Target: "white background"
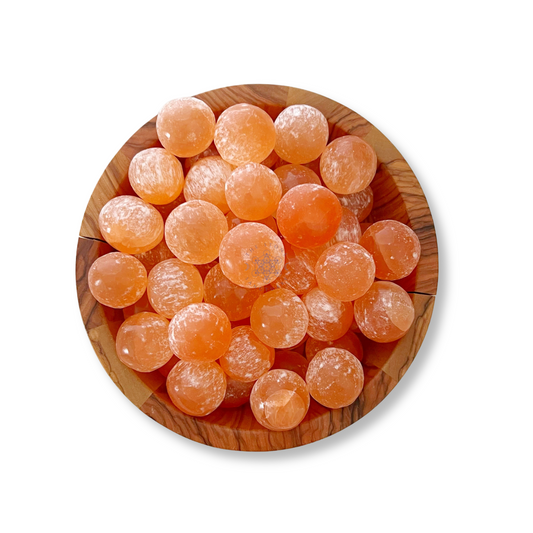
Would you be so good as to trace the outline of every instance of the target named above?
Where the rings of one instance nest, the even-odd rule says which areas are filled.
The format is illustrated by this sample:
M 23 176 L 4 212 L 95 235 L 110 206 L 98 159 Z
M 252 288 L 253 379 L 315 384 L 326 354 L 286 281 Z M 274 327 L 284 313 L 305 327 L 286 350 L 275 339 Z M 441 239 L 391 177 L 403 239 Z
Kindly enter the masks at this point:
M 530 384 L 533 377 L 531 259 L 533 108 L 531 13 L 527 1 L 371 2 L 108 2 L 3 2 L 1 17 L 1 258 L 1 402 L 2 410 L 0 528 L 4 532 L 182 531 L 370 531 L 374 532 L 531 531 L 532 425 Z M 299 449 L 269 453 L 228 452 L 193 443 L 164 429 L 136 409 L 111 382 L 95 357 L 80 319 L 75 292 L 74 260 L 81 217 L 98 178 L 119 147 L 169 99 L 241 83 L 273 83 L 305 88 L 337 100 L 369 119 L 394 142 L 415 171 L 429 200 L 438 233 L 440 272 L 438 298 L 428 335 L 410 371 L 385 401 L 361 421 L 337 435 Z

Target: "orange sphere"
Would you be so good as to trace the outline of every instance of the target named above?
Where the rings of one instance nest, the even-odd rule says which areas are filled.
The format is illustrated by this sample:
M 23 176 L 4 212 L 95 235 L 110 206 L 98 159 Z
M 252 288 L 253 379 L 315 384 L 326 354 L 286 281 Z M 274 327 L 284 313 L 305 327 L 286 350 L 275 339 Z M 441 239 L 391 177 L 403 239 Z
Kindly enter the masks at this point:
M 216 306 L 206 303 L 193 303 L 180 310 L 171 321 L 169 328 L 169 342 L 174 354 L 182 360 L 196 363 L 216 361 L 228 350 L 231 340 L 231 324 L 226 314 Z
M 263 224 L 250 222 L 241 224 L 229 231 L 222 241 L 220 248 L 220 265 L 223 273 L 232 282 L 242 287 L 249 288 L 258 288 L 269 284 L 279 276 L 284 264 L 284 249 L 281 239 L 271 230 Z
M 112 252 L 97 258 L 88 271 L 88 285 L 91 293 L 98 302 L 109 307 L 121 309 L 132 305 L 140 299 L 146 290 L 147 282 L 146 270 L 140 261 L 132 256 L 118 252 Z
M 396 280 L 408 276 L 416 267 L 419 261 L 421 253 L 420 242 L 415 232 L 406 225 L 394 220 L 385 220 L 374 223 L 366 230 L 364 235 L 359 242 L 373 257 L 376 267 L 376 278 L 384 280 Z
M 275 147 L 275 130 L 273 122 L 269 115 L 257 106 L 245 103 L 241 103 L 230 107 L 221 114 L 216 125 L 214 140 L 216 146 L 222 158 L 231 164 L 237 166 L 252 162 L 259 163 L 267 158 Z
M 123 194 L 112 199 L 105 204 L 99 213 L 99 227 L 102 235 L 109 244 L 121 252 L 132 254 L 140 254 L 153 248 L 161 242 L 164 232 L 164 222 L 159 212 L 152 206 L 140 198 Z
M 302 295 L 317 285 L 314 268 L 317 258 L 313 264 L 306 255 L 295 252 L 297 249 L 286 241 L 282 241 L 285 251 L 285 263 L 283 269 L 280 274 L 272 283 L 273 287 L 280 289 L 287 289 L 292 291 L 298 295 Z
M 176 257 L 167 246 L 165 239 L 163 239 L 157 246 L 147 251 L 140 254 L 134 254 L 134 258 L 135 257 L 140 260 L 145 267 L 148 273 L 159 263 L 165 260 L 170 259 L 175 259 Z
M 215 260 L 219 254 L 219 248 L 223 238 L 227 232 L 227 221 L 221 210 L 212 204 L 201 200 L 192 200 L 177 207 L 168 217 L 165 226 L 165 239 L 169 248 L 181 261 L 191 264 L 204 264 Z
M 374 283 L 364 296 L 354 302 L 354 313 L 356 321 L 363 335 L 376 342 L 385 343 L 397 340 L 406 334 L 414 321 L 414 306 L 409 295 L 405 290 L 394 283 L 385 281 L 379 281 Z
M 310 394 L 320 404 L 332 409 L 345 407 L 353 403 L 362 391 L 364 384 L 364 375 L 363 368 L 359 360 L 346 350 L 337 348 L 327 348 L 317 353 L 310 362 L 306 376 L 306 380 Z
M 167 204 L 175 200 L 180 194 L 183 188 L 184 182 L 183 170 L 180 161 L 169 152 L 162 148 L 149 148 L 138 153 L 134 156 L 130 164 L 128 174 L 130 183 L 134 191 L 145 201 L 152 204 Z
M 271 369 L 282 369 L 294 372 L 304 379 L 307 371 L 308 365 L 307 359 L 300 354 L 294 351 L 282 350 L 277 352 L 276 351 L 274 364 Z
M 305 336 L 309 321 L 307 309 L 301 299 L 291 291 L 284 289 L 276 289 L 265 293 L 256 300 L 252 308 L 250 319 L 251 328 L 261 341 L 268 346 L 279 349 L 292 347 L 298 344 Z
M 213 140 L 215 129 L 215 115 L 209 106 L 200 100 L 192 97 L 173 99 L 166 104 L 158 114 L 156 122 L 157 135 L 163 147 L 178 157 L 187 158 L 197 155 L 207 149 Z
M 315 248 L 325 244 L 334 237 L 340 224 L 342 216 L 342 208 L 336 196 L 326 188 L 318 185 L 310 184 L 302 184 L 289 190 L 280 201 L 277 213 L 277 221 L 279 230 L 289 243 L 300 248 Z
M 360 339 L 352 331 L 348 331 L 344 336 L 336 340 L 330 341 L 321 341 L 313 338 L 309 338 L 306 344 L 305 353 L 308 360 L 311 361 L 318 352 L 329 347 L 341 348 L 353 354 L 359 361 L 363 361 L 363 349 Z
M 369 186 L 360 191 L 352 194 L 344 195 L 337 194 L 337 196 L 342 206 L 351 210 L 357 217 L 359 221 L 365 220 L 370 214 L 372 210 L 374 198 L 372 188 Z
M 255 382 L 244 383 L 227 377 L 227 386 L 225 396 L 223 401 L 220 405 L 221 408 L 234 408 L 239 407 L 248 402 L 251 392 Z
M 302 165 L 289 164 L 278 167 L 274 171 L 281 184 L 282 190 L 282 197 L 291 189 L 299 185 L 306 184 L 322 185 L 320 179 L 314 171 Z
M 196 364 L 180 360 L 173 368 L 168 375 L 166 383 L 167 391 L 173 404 L 183 412 L 189 415 L 199 417 L 206 416 L 215 410 L 223 401 L 226 391 L 226 378 L 220 366 L 214 362 Z
M 229 211 L 226 215 L 226 217 L 228 224 L 229 231 L 238 225 L 248 221 L 238 218 L 233 212 Z M 269 216 L 261 220 L 257 220 L 256 222 L 264 225 L 271 229 L 274 233 L 278 234 L 278 229 L 277 224 L 273 216 Z
M 377 157 L 373 147 L 357 136 L 348 135 L 336 139 L 328 145 L 321 156 L 320 167 L 322 179 L 328 188 L 339 194 L 352 194 L 363 190 L 370 184 L 375 175 L 377 167 Z
M 190 304 L 202 302 L 204 292 L 202 279 L 197 269 L 192 265 L 184 263 L 177 259 L 170 259 L 162 262 L 155 266 L 151 271 L 148 277 L 147 291 L 150 302 L 156 312 L 165 317 L 171 319 L 181 309 Z
M 271 215 L 277 209 L 281 196 L 281 184 L 275 173 L 267 167 L 258 163 L 248 163 L 238 167 L 232 172 L 226 183 L 225 190 L 226 198 L 231 211 L 240 218 L 251 221 L 261 220 Z
M 355 300 L 365 294 L 374 281 L 375 267 L 372 257 L 363 247 L 358 244 L 346 242 L 333 245 L 322 254 L 315 267 L 315 272 L 319 288 L 332 298 L 346 302 Z
M 168 334 L 169 321 L 157 314 L 148 312 L 142 312 L 126 319 L 119 328 L 116 339 L 116 348 L 117 356 L 123 364 L 139 372 L 151 372 L 165 365 L 172 357 L 172 352 L 169 345 Z
M 331 245 L 341 242 L 348 242 L 359 243 L 362 234 L 359 222 L 356 215 L 350 210 L 342 206 L 342 216 L 340 225 L 334 237 L 330 240 L 328 244 Z
M 266 428 L 273 431 L 283 431 L 293 429 L 303 420 L 309 408 L 310 398 L 305 381 L 297 373 L 287 370 L 271 370 L 257 380 L 252 390 L 250 401 L 252 411 L 257 421 Z

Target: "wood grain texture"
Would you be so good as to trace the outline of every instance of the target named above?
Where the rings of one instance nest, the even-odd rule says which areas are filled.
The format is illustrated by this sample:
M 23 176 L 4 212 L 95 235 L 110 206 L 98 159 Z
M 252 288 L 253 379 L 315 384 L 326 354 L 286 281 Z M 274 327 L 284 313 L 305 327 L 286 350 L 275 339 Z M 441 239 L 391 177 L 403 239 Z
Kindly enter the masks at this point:
M 437 289 L 438 273 L 438 256 L 436 236 L 431 214 L 421 187 L 409 166 L 398 151 L 379 130 L 358 114 L 333 100 L 301 89 L 272 85 L 243 85 L 214 90 L 196 96 L 211 106 L 217 116 L 230 105 L 247 102 L 265 109 L 274 120 L 286 106 L 298 103 L 312 105 L 323 112 L 330 124 L 330 139 L 349 134 L 360 136 L 373 146 L 378 156 L 378 171 L 372 185 L 374 193 L 374 207 L 370 220 L 395 219 L 410 225 L 421 239 L 422 256 L 416 271 L 398 283 L 411 293 L 415 307 L 415 322 L 407 335 L 395 343 L 381 344 L 364 341 L 365 355 L 364 359 L 365 383 L 362 395 L 351 405 L 342 409 L 330 410 L 313 401 L 305 420 L 294 430 L 283 432 L 270 431 L 257 424 L 248 405 L 237 409 L 219 409 L 207 417 L 195 418 L 184 414 L 170 402 L 162 375 L 158 372 L 142 374 L 125 367 L 117 358 L 115 348 L 116 333 L 123 319 L 123 311 L 106 308 L 97 303 L 88 290 L 87 275 L 89 267 L 96 258 L 113 250 L 102 239 L 98 226 L 98 214 L 103 205 L 117 194 L 133 194 L 127 178 L 129 163 L 135 154 L 149 147 L 160 146 L 155 129 L 155 118 L 148 122 L 126 142 L 104 171 L 89 201 L 81 226 L 76 261 L 76 277 L 80 310 L 89 337 L 95 351 L 106 371 L 124 394 L 146 414 L 169 429 L 194 441 L 224 449 L 254 451 L 279 450 L 303 445 L 322 439 L 347 427 L 369 412 L 386 397 L 403 376 L 416 356 L 429 326 Z

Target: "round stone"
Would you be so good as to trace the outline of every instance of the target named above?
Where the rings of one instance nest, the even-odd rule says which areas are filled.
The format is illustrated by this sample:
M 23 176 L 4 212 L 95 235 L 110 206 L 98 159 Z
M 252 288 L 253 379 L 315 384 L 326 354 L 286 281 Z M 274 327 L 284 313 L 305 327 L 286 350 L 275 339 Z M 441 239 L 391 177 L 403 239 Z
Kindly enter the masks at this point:
M 223 401 L 220 405 L 221 408 L 234 408 L 239 407 L 245 404 L 249 401 L 250 395 L 255 382 L 251 382 L 247 383 L 239 381 L 226 377 L 227 385 L 225 396 Z
M 284 165 L 275 169 L 275 173 L 281 183 L 282 191 L 282 197 L 291 189 L 299 185 L 306 184 L 322 185 L 320 179 L 314 171 L 302 165 L 288 164 L 290 165 Z
M 372 211 L 374 198 L 372 188 L 369 186 L 360 191 L 352 194 L 344 195 L 337 194 L 337 196 L 342 206 L 351 210 L 357 217 L 360 222 L 366 219 Z
M 356 215 L 350 210 L 344 207 L 342 209 L 342 216 L 340 225 L 334 237 L 328 243 L 330 246 L 340 242 L 348 242 L 359 243 L 362 234 L 360 225 Z

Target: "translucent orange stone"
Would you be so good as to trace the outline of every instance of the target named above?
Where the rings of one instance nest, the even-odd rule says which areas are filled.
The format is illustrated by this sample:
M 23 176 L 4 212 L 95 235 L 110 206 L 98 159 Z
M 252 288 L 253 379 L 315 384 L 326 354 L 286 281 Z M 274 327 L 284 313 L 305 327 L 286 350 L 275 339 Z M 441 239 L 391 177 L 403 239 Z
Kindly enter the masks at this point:
M 226 375 L 235 380 L 246 382 L 255 381 L 269 370 L 272 366 L 274 362 L 275 352 L 273 348 L 267 346 L 260 341 L 249 326 L 239 326 L 231 330 L 231 342 L 227 351 L 220 357 L 219 362 Z
M 242 406 L 248 402 L 251 392 L 255 382 L 244 383 L 227 377 L 227 384 L 226 393 L 223 401 L 220 405 L 221 408 L 234 408 Z
M 384 220 L 372 224 L 366 231 L 359 243 L 369 251 L 373 258 L 376 266 L 376 278 L 384 280 L 396 280 L 408 276 L 416 267 L 420 259 L 421 249 L 418 237 L 414 231 L 406 225 L 394 220 Z
M 289 164 L 278 167 L 274 171 L 281 184 L 282 190 L 282 196 L 284 196 L 288 191 L 296 186 L 304 184 L 310 184 L 321 185 L 320 178 L 310 169 L 302 165 Z
M 287 241 L 283 241 L 283 245 L 285 250 L 285 263 L 283 269 L 280 274 L 271 284 L 278 289 L 287 289 L 292 291 L 296 294 L 301 295 L 308 291 L 317 285 L 314 269 L 314 264 L 306 255 L 295 252 L 296 248 L 291 245 Z
M 300 354 L 294 351 L 284 350 L 276 352 L 274 364 L 271 369 L 282 369 L 294 372 L 304 379 L 307 371 L 308 365 L 307 359 Z
M 125 319 L 129 318 L 129 317 L 142 312 L 148 312 L 155 313 L 155 311 L 151 305 L 148 299 L 146 291 L 139 300 L 133 304 L 129 306 L 123 308 L 123 314 Z
M 134 156 L 130 164 L 128 174 L 130 183 L 133 189 L 142 199 L 151 204 L 168 204 L 177 198 L 183 189 L 184 179 L 182 166 L 179 160 L 166 150 L 162 148 L 149 148 L 138 153 Z
M 118 252 L 112 252 L 98 258 L 91 266 L 88 273 L 88 285 L 91 293 L 98 302 L 109 307 L 120 309 L 130 306 L 139 300 L 145 292 L 147 284 L 147 277 L 146 270 L 140 261 L 132 256 Z
M 203 158 L 213 156 L 220 156 L 213 142 L 206 150 L 205 150 L 199 154 L 189 158 L 185 158 L 183 162 L 183 169 L 185 176 L 189 171 L 191 167 L 198 161 Z
M 373 207 L 374 197 L 372 188 L 369 186 L 360 191 L 352 194 L 344 195 L 338 194 L 337 196 L 342 206 L 351 210 L 357 217 L 359 221 L 365 220 L 370 214 Z
M 278 116 L 275 122 L 276 138 L 275 151 L 282 159 L 295 164 L 307 163 L 319 157 L 326 147 L 329 136 L 329 129 L 327 120 L 321 112 L 315 108 L 307 105 L 292 105 L 283 110 Z
M 310 394 L 320 404 L 332 409 L 345 407 L 353 403 L 361 393 L 364 385 L 364 375 L 362 366 L 358 359 L 346 350 L 332 347 L 324 349 L 318 353 L 310 362 L 306 376 L 306 380 Z
M 299 375 L 294 372 L 282 369 L 271 370 L 257 380 L 252 390 L 250 401 L 252 411 L 257 421 L 266 428 L 275 431 L 283 431 L 293 429 L 303 420 L 309 408 L 310 399 L 306 383 Z
M 281 239 L 271 230 L 263 224 L 251 222 L 238 225 L 226 234 L 220 246 L 220 254 L 219 263 L 224 274 L 230 281 L 242 287 L 249 288 L 255 288 L 262 287 L 272 282 L 279 276 L 284 264 L 284 249 Z
M 177 259 L 168 259 L 156 265 L 151 271 L 148 277 L 147 291 L 150 302 L 156 312 L 165 317 L 171 319 L 181 309 L 190 304 L 202 302 L 204 292 L 202 279 L 198 271 L 195 266 L 184 263 Z
M 280 349 L 293 347 L 303 339 L 306 333 L 309 321 L 307 309 L 301 299 L 294 292 L 284 289 L 276 289 L 260 296 L 253 305 L 250 318 L 251 328 L 261 341 L 268 346 Z
M 340 225 L 334 237 L 330 240 L 328 244 L 331 245 L 341 242 L 348 242 L 359 243 L 362 234 L 359 222 L 355 214 L 350 210 L 344 207 L 342 209 L 342 216 Z
M 252 306 L 255 301 L 264 291 L 263 287 L 249 289 L 237 285 L 230 281 L 223 273 L 219 263 L 206 274 L 204 283 L 205 301 L 217 306 L 224 311 L 232 322 L 241 320 L 250 316 Z
M 164 222 L 159 212 L 152 206 L 140 198 L 123 194 L 112 199 L 105 204 L 99 213 L 99 227 L 102 235 L 109 244 L 121 252 L 132 254 L 140 254 L 153 248 L 161 242 L 164 232 Z
M 336 196 L 326 188 L 318 185 L 310 184 L 302 184 L 289 190 L 280 201 L 277 212 L 277 221 L 279 230 L 289 243 L 300 248 L 314 248 L 325 244 L 334 237 L 340 224 L 342 216 L 342 208 Z
M 269 115 L 258 107 L 250 104 L 242 103 L 230 107 L 223 112 L 217 121 L 214 138 L 215 145 L 223 159 L 233 165 L 237 166 L 252 162 L 259 163 L 267 158 L 275 147 L 275 130 L 273 122 Z
M 184 195 L 187 201 L 194 200 L 203 200 L 211 203 L 218 207 L 223 213 L 227 213 L 229 209 L 225 193 L 225 186 L 227 181 L 233 170 L 233 167 L 219 156 L 213 156 L 200 159 L 189 171 L 185 180 Z
M 219 248 L 223 238 L 227 232 L 227 221 L 222 211 L 213 204 L 200 200 L 192 200 L 177 207 L 169 216 L 165 225 L 165 239 L 170 250 L 183 262 L 193 264 L 204 264 L 215 260 L 219 254 Z
M 260 163 L 263 165 L 269 167 L 267 168 L 272 168 L 279 162 L 279 158 L 275 151 L 273 150 L 266 159 L 265 159 Z
M 275 173 L 267 167 L 258 163 L 247 163 L 235 169 L 231 174 L 226 183 L 225 191 L 227 203 L 235 215 L 245 220 L 254 221 L 263 219 L 271 215 L 277 209 L 282 190 L 280 182 Z
M 354 302 L 354 313 L 356 321 L 363 335 L 376 342 L 383 343 L 395 341 L 404 336 L 412 325 L 414 318 L 414 308 L 411 298 L 405 290 L 394 283 L 386 281 L 379 281 L 374 283 L 364 296 Z
M 319 288 L 329 296 L 345 302 L 354 300 L 363 296 L 373 283 L 375 272 L 375 266 L 371 255 L 359 244 L 345 242 L 336 244 L 327 249 L 320 257 L 315 268 L 315 272 Z
M 169 340 L 172 351 L 179 358 L 183 360 L 197 363 L 214 361 L 220 358 L 228 349 L 231 339 L 231 324 L 226 314 L 216 306 L 206 303 L 194 303 L 180 310 L 170 322 L 169 331 Z
M 369 144 L 357 136 L 348 135 L 336 139 L 327 146 L 322 155 L 320 165 L 322 179 L 328 188 L 339 194 L 352 194 L 363 190 L 370 184 L 375 175 L 377 167 L 377 157 L 375 152 Z
M 140 260 L 145 267 L 148 273 L 151 271 L 154 266 L 163 261 L 169 259 L 175 259 L 176 257 L 167 246 L 165 239 L 163 239 L 157 246 L 141 254 L 134 254 L 135 257 Z
M 338 339 L 333 341 L 322 341 L 311 338 L 309 338 L 306 344 L 305 353 L 308 360 L 311 361 L 318 352 L 329 347 L 341 348 L 348 351 L 354 355 L 359 361 L 363 361 L 363 349 L 360 339 L 352 331 L 348 331 L 345 335 Z
M 209 106 L 200 100 L 192 97 L 173 99 L 165 105 L 158 114 L 156 123 L 157 135 L 163 147 L 178 157 L 187 158 L 197 155 L 207 149 L 213 140 L 215 128 L 215 115 Z
M 347 302 L 343 302 L 332 298 L 318 288 L 314 288 L 303 296 L 302 299 L 307 309 L 309 316 L 309 323 L 307 331 L 310 337 L 323 341 L 332 341 L 340 338 L 348 331 L 353 320 L 353 308 L 351 303 Z
M 168 333 L 169 321 L 157 314 L 148 312 L 142 312 L 126 319 L 119 328 L 116 340 L 116 352 L 120 361 L 130 368 L 140 372 L 151 372 L 165 365 L 173 356 L 168 339 Z
M 226 391 L 226 378 L 220 366 L 216 362 L 202 363 L 193 363 L 181 360 L 173 368 L 168 375 L 166 385 L 167 391 L 173 404 L 183 412 L 189 415 L 199 417 L 206 416 L 215 410 L 223 401 Z
M 242 219 L 238 217 L 231 211 L 229 211 L 226 216 L 228 223 L 228 229 L 230 230 L 242 223 L 247 221 Z M 255 221 L 258 223 L 263 224 L 269 228 L 277 234 L 278 230 L 277 224 L 273 216 L 269 216 L 261 220 Z

